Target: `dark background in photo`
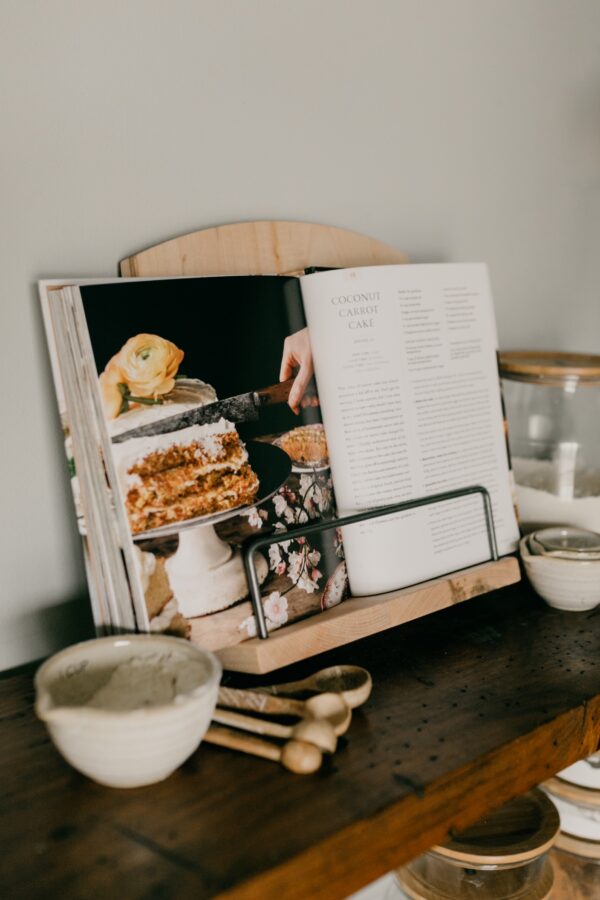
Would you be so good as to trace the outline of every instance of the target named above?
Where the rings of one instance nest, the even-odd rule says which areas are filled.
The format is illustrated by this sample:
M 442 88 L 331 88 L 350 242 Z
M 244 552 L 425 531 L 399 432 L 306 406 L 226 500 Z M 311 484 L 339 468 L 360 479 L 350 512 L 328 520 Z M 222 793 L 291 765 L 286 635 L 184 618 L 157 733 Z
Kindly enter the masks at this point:
M 180 374 L 205 381 L 214 387 L 220 399 L 259 389 L 278 382 L 284 341 L 287 336 L 304 327 L 306 323 L 297 279 L 280 276 L 226 276 L 143 281 L 131 280 L 105 285 L 81 286 L 81 294 L 98 373 L 130 338 L 141 333 L 156 334 L 175 343 L 185 354 L 179 370 Z M 239 432 L 244 439 L 288 430 L 304 423 L 320 421 L 319 409 L 306 409 L 297 416 L 286 405 L 263 408 L 259 422 L 239 424 Z

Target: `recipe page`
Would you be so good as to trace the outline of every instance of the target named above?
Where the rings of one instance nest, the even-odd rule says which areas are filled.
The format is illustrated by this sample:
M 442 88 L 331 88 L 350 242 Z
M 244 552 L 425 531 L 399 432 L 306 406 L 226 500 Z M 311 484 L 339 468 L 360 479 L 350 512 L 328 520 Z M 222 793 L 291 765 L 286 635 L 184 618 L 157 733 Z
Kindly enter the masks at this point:
M 106 470 L 126 563 L 140 629 L 189 635 L 209 650 L 234 645 L 257 635 L 240 545 L 257 535 L 336 517 L 336 511 L 318 396 L 309 377 L 296 384 L 296 362 L 308 341 L 298 278 L 282 276 L 209 276 L 156 279 L 120 279 L 116 282 L 79 285 L 76 307 L 90 393 L 89 409 L 82 405 L 83 427 L 89 432 L 88 418 L 96 425 L 103 458 L 80 468 L 79 479 L 84 489 L 91 476 Z M 267 631 L 272 631 L 343 602 L 347 594 L 347 577 L 340 537 L 333 527 L 323 532 L 275 543 L 254 556 Z M 128 591 L 120 592 L 126 607 Z
M 515 551 L 519 535 L 513 504 L 497 365 L 497 337 L 487 268 L 482 264 L 429 264 L 381 266 L 329 271 L 303 276 L 301 284 L 337 502 L 340 515 L 476 485 L 484 485 L 491 495 L 499 555 Z M 409 510 L 342 529 L 351 590 L 356 595 L 382 592 L 414 584 L 488 559 L 489 547 L 482 497 L 478 494 Z

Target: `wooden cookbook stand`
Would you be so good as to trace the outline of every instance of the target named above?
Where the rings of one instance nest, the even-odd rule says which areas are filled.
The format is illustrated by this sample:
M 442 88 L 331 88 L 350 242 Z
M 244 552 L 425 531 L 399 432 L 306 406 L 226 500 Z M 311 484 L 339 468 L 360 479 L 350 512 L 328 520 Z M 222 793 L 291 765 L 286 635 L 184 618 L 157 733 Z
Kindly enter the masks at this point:
M 283 221 L 260 221 L 221 226 L 184 235 L 144 250 L 120 261 L 121 276 L 150 277 L 198 275 L 286 274 L 298 272 L 308 267 L 344 267 L 407 263 L 406 255 L 392 247 L 357 233 L 329 226 Z M 516 558 L 504 557 L 411 587 L 379 595 L 349 599 L 336 607 L 273 632 L 266 641 L 256 638 L 215 650 L 225 668 L 236 671 L 263 674 L 519 581 L 519 567 Z M 195 628 L 192 619 L 192 641 Z

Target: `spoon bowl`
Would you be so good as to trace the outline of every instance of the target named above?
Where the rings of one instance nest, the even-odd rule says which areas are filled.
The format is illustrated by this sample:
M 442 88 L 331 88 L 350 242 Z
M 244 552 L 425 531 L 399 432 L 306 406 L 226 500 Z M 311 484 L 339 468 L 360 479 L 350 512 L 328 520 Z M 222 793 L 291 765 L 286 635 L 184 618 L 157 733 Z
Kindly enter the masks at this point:
M 256 690 L 276 695 L 292 695 L 306 692 L 323 693 L 335 693 L 341 695 L 350 710 L 359 707 L 368 700 L 372 689 L 372 678 L 369 672 L 362 667 L 351 665 L 338 665 L 322 669 L 303 679 L 298 681 L 261 687 Z
M 331 724 L 337 736 L 344 734 L 349 728 L 352 716 L 352 712 L 342 697 L 338 694 L 327 692 L 310 697 L 304 704 L 307 716 L 319 720 L 323 720 Z
M 333 754 L 337 747 L 337 735 L 335 729 L 331 723 L 325 719 L 307 719 L 302 720 L 292 727 L 291 732 L 291 739 L 294 741 L 301 741 L 315 746 L 323 753 Z
M 291 740 L 284 745 L 281 751 L 280 763 L 290 771 L 299 774 L 310 774 L 315 772 L 322 766 L 323 758 L 321 751 L 317 747 L 312 744 L 297 740 Z

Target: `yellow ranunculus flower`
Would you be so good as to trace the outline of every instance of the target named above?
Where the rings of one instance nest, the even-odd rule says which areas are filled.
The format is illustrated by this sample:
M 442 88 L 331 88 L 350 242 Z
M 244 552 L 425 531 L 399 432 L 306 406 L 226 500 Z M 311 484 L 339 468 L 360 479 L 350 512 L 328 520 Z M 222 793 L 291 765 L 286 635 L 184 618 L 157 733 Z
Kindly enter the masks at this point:
M 148 334 L 140 334 L 129 339 L 109 364 L 114 363 L 120 372 L 120 381 L 127 385 L 132 396 L 155 398 L 172 390 L 175 383 L 175 377 L 184 354 L 175 344 L 156 335 Z
M 105 415 L 109 419 L 113 419 L 118 416 L 122 405 L 123 399 L 121 392 L 118 386 L 124 379 L 120 370 L 115 361 L 116 357 L 113 357 L 99 377 L 99 381 Z

